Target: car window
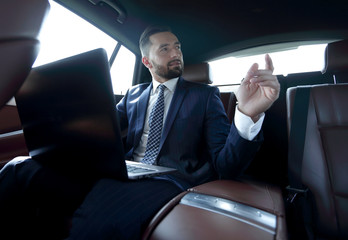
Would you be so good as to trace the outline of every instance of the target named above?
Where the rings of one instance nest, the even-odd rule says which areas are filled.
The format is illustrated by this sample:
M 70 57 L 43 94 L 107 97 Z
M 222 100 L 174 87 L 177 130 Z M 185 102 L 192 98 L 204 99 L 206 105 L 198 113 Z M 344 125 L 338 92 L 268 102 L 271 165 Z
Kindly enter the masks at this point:
M 49 14 L 44 24 L 39 37 L 41 45 L 39 54 L 33 66 L 35 67 L 44 64 L 98 48 L 104 48 L 106 51 L 109 58 L 111 57 L 117 44 L 117 41 L 102 31 L 75 14 L 62 6 L 53 1 L 49 1 L 51 6 Z M 124 88 L 129 88 L 132 84 L 133 74 L 135 62 L 135 56 L 132 52 L 122 46 L 115 60 L 111 66 L 111 75 L 114 93 L 119 94 L 124 93 Z
M 132 86 L 132 81 L 134 72 L 134 68 L 136 59 L 134 54 L 126 48 L 122 46 L 119 51 L 114 62 L 113 63 L 111 68 L 111 72 L 113 88 L 115 94 L 119 94 L 124 95 L 128 89 Z
M 282 51 L 278 51 L 270 53 L 275 69 L 273 74 L 286 76 L 291 73 L 297 73 L 319 71 L 323 70 L 324 66 L 325 49 L 328 44 L 314 44 L 312 45 L 304 45 L 296 47 L 293 49 Z M 234 91 L 238 86 L 250 67 L 254 63 L 258 63 L 260 68 L 265 68 L 265 59 L 264 61 L 265 54 L 258 54 L 244 57 L 242 53 L 236 53 L 237 56 L 231 56 L 208 62 L 211 68 L 211 77 L 214 85 L 219 86 L 221 91 Z M 247 51 L 252 52 L 252 49 Z M 268 48 L 272 48 L 269 45 Z

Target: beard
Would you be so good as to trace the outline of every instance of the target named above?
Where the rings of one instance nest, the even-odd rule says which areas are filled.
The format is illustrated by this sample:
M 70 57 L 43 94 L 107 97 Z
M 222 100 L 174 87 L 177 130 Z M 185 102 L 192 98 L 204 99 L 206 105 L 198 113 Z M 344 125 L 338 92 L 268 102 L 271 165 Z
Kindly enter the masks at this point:
M 155 69 L 155 73 L 159 76 L 166 79 L 172 79 L 181 76 L 183 72 L 183 68 L 182 61 L 180 66 L 176 66 L 172 68 L 170 68 L 170 66 L 171 62 L 168 62 L 167 66 L 163 66 L 155 63 L 154 62 L 152 63 Z

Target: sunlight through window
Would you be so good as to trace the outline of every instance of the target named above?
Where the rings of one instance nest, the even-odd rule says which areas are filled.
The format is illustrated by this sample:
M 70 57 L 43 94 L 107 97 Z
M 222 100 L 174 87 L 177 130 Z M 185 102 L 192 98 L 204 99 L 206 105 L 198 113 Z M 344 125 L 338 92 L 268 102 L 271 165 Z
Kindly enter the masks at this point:
M 41 46 L 39 55 L 34 64 L 34 67 L 84 52 L 98 48 L 104 48 L 107 52 L 108 56 L 111 56 L 112 52 L 116 45 L 117 41 L 73 13 L 53 1 L 50 1 L 51 8 L 48 16 L 44 24 L 39 37 Z
M 274 66 L 274 74 L 287 76 L 288 74 L 306 72 L 321 71 L 324 67 L 324 55 L 327 44 L 319 44 L 315 45 L 311 45 L 299 46 L 298 48 L 291 50 L 270 53 Z M 245 57 L 231 57 L 209 62 L 211 69 L 211 77 L 213 81 L 213 85 L 224 85 L 239 84 L 253 63 L 258 63 L 260 69 L 265 69 L 265 54 Z
M 49 1 L 51 6 L 49 14 L 44 24 L 39 37 L 40 41 L 40 52 L 33 66 L 35 67 L 61 59 L 99 48 L 104 48 L 106 51 L 109 58 L 112 54 L 117 44 L 117 41 L 99 29 L 62 6 L 53 1 Z M 132 85 L 133 76 L 135 61 L 135 55 L 126 48 L 122 46 L 111 68 L 111 74 L 113 89 L 115 94 L 124 94 L 128 88 Z

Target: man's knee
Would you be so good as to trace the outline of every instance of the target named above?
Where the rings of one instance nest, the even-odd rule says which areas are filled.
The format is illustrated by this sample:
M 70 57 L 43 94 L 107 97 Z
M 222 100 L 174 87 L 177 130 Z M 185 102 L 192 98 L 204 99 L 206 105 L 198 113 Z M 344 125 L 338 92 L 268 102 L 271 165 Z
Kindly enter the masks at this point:
M 38 163 L 34 161 L 29 158 L 15 158 L 9 162 L 1 169 L 0 174 L 0 202 L 9 201 L 13 198 L 17 198 L 24 194 L 30 184 L 31 180 L 32 180 L 34 175 L 39 171 L 41 167 Z

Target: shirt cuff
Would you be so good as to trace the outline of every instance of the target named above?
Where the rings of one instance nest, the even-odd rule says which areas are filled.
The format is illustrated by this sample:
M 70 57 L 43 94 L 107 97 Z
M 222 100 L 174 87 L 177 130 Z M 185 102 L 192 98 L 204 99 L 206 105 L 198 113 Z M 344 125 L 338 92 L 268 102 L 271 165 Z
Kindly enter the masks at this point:
M 264 120 L 265 115 L 266 114 L 262 113 L 258 121 L 255 123 L 253 121 L 250 117 L 244 114 L 239 111 L 237 106 L 236 105 L 234 120 L 235 125 L 238 132 L 241 137 L 245 139 L 250 141 L 254 139 L 260 131 Z

